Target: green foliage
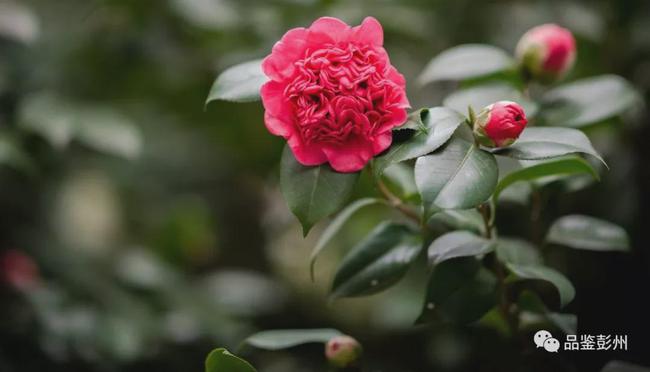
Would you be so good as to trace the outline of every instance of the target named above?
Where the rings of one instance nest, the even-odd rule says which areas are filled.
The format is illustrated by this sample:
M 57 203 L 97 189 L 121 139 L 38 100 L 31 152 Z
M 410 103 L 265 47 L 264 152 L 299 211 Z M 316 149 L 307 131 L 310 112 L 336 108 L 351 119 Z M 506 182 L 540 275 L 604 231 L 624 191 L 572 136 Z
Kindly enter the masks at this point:
M 481 265 L 480 261 L 472 257 L 466 257 L 443 262 L 435 267 L 430 277 L 422 312 L 417 323 L 436 322 L 470 323 L 479 319 L 496 304 L 497 279 L 494 274 Z
M 249 345 L 253 346 L 260 349 L 271 350 L 280 350 L 308 343 L 325 343 L 334 337 L 342 335 L 340 331 L 333 329 L 290 329 L 286 330 L 272 330 L 259 332 L 248 337 L 244 342 Z
M 441 80 L 464 80 L 483 76 L 503 71 L 513 67 L 514 63 L 512 59 L 507 53 L 500 49 L 489 45 L 473 44 L 467 44 L 451 48 L 441 53 L 429 62 L 419 77 L 417 82 L 424 84 Z
M 479 205 L 489 199 L 496 185 L 498 177 L 497 165 L 493 155 L 480 149 L 476 145 L 461 138 L 454 138 L 446 146 L 430 155 L 418 158 L 415 167 L 415 176 L 417 185 L 423 201 L 425 215 L 429 215 L 440 209 L 468 209 Z
M 237 102 L 248 102 L 260 100 L 260 91 L 261 87 L 268 79 L 262 70 L 261 64 L 263 60 L 255 60 L 236 65 L 229 68 L 222 72 L 216 79 L 211 88 L 205 103 L 206 105 L 213 101 L 218 100 Z
M 578 80 L 555 88 L 545 93 L 541 101 L 547 107 L 544 111 L 543 120 L 552 125 L 578 128 L 603 121 L 610 118 L 624 113 L 642 102 L 638 93 L 629 82 L 619 76 L 611 75 L 605 75 Z
M 518 182 L 531 181 L 550 176 L 585 174 L 591 175 L 594 179 L 600 179 L 597 173 L 589 163 L 578 157 L 574 156 L 570 156 L 565 158 L 559 158 L 536 162 L 529 164 L 518 170 L 512 172 L 508 174 L 499 181 L 493 195 L 494 200 L 498 200 L 500 194 L 508 187 Z
M 205 363 L 205 372 L 256 372 L 256 369 L 246 361 L 232 354 L 227 350 L 223 348 L 219 348 L 212 351 L 208 356 Z
M 345 256 L 336 273 L 333 283 L 331 297 L 334 298 L 367 295 L 376 293 L 392 285 L 404 276 L 407 270 L 422 248 L 422 238 L 408 226 L 389 222 L 385 222 L 378 226 L 364 239 Z
M 447 142 L 451 137 L 457 128 L 466 120 L 465 117 L 454 111 L 443 107 L 437 107 L 429 109 L 423 109 L 416 112 L 405 125 L 408 129 L 412 128 L 415 132 L 412 137 L 405 141 L 397 143 L 391 146 L 387 153 L 374 159 L 373 165 L 375 174 L 379 177 L 386 168 L 393 164 L 412 159 L 425 155 L 434 151 Z
M 443 235 L 436 239 L 428 248 L 428 259 L 431 264 L 436 265 L 447 260 L 459 257 L 474 256 L 483 255 L 492 251 L 494 247 L 494 241 L 483 238 L 466 231 L 455 231 Z
M 305 237 L 315 223 L 335 212 L 342 207 L 350 196 L 358 177 L 358 173 L 339 173 L 334 171 L 327 165 L 312 167 L 306 167 L 297 162 L 290 149 L 286 147 L 283 153 L 281 164 L 280 183 L 282 193 L 290 209 L 302 224 Z
M 383 202 L 379 199 L 373 198 L 362 198 L 350 204 L 336 216 L 322 233 L 313 250 L 310 257 L 310 273 L 313 281 L 314 275 L 315 264 L 318 256 L 336 234 L 353 214 L 363 207 Z
M 604 161 L 593 147 L 590 141 L 584 133 L 576 129 L 556 127 L 530 127 L 525 129 L 519 138 L 513 145 L 494 151 L 496 154 L 524 160 L 535 160 L 552 158 L 577 153 L 589 154 L 604 163 Z
M 529 264 L 524 265 L 512 263 L 508 263 L 506 266 L 514 276 L 513 281 L 522 280 L 541 280 L 552 284 L 556 289 L 559 295 L 559 303 L 562 308 L 572 301 L 575 296 L 575 289 L 569 280 L 561 273 L 551 268 L 539 265 Z
M 443 102 L 444 106 L 451 108 L 459 112 L 467 112 L 469 106 L 473 108 L 477 113 L 483 108 L 495 102 L 506 100 L 516 102 L 524 108 L 526 115 L 529 119 L 534 117 L 538 110 L 538 104 L 525 97 L 517 88 L 508 83 L 497 82 L 472 87 L 456 91 L 446 97 Z
M 567 246 L 571 248 L 598 251 L 625 251 L 629 250 L 629 239 L 624 229 L 612 223 L 592 217 L 581 215 L 569 215 L 560 218 L 554 222 L 550 228 L 546 238 L 546 242 Z

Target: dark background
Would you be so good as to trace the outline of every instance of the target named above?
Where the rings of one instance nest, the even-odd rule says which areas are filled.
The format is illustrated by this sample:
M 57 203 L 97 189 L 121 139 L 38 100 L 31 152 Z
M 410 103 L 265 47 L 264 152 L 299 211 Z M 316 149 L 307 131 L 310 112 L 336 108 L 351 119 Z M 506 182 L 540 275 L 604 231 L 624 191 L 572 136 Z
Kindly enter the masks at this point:
M 401 285 L 372 298 L 326 303 L 328 283 L 340 254 L 386 215 L 371 208 L 356 217 L 319 264 L 315 284 L 308 279 L 308 255 L 322 224 L 304 241 L 276 186 L 282 140 L 265 132 L 261 104 L 213 103 L 204 111 L 203 103 L 217 73 L 232 64 L 267 55 L 274 42 L 290 27 L 306 26 L 319 16 L 332 15 L 356 25 L 367 15 L 376 16 L 385 28 L 385 44 L 393 63 L 412 83 L 430 58 L 450 46 L 468 42 L 491 43 L 512 52 L 520 35 L 534 25 L 552 21 L 574 30 L 579 46 L 577 66 L 566 80 L 607 73 L 623 75 L 647 98 L 650 79 L 650 3 L 646 1 L 466 1 L 202 0 L 0 1 L 0 251 L 23 252 L 39 270 L 25 270 L 29 285 L 20 289 L 5 279 L 0 296 L 0 371 L 200 371 L 207 351 L 221 345 L 235 351 L 241 340 L 258 329 L 335 327 L 358 338 L 363 343 L 368 371 L 598 371 L 608 360 L 619 359 L 649 366 L 650 261 L 647 249 L 650 215 L 649 118 L 643 110 L 584 129 L 611 166 L 600 183 L 570 194 L 546 190 L 542 227 L 568 212 L 592 215 L 624 226 L 632 238 L 630 254 L 575 251 L 551 246 L 550 261 L 574 282 L 578 295 L 566 310 L 578 314 L 578 334 L 628 334 L 628 352 L 568 352 L 552 355 L 532 350 L 529 333 L 513 341 L 486 327 L 411 327 L 421 305 L 426 269 L 420 264 Z M 306 346 L 278 353 L 239 350 L 262 371 L 326 371 L 321 346 Z M 506 234 L 526 236 L 527 206 L 512 204 L 499 209 L 498 227 Z M 454 84 L 439 84 L 423 88 L 407 85 L 413 108 L 438 105 Z M 359 196 L 374 191 L 365 178 L 358 189 Z M 4 272 L 17 267 L 4 264 Z

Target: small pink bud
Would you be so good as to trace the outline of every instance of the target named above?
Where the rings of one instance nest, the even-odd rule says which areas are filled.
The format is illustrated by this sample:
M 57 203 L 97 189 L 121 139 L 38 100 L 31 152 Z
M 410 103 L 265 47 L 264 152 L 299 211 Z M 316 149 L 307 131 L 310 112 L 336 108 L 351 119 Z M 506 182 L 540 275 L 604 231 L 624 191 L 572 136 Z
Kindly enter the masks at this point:
M 555 24 L 545 24 L 533 28 L 526 32 L 520 40 L 516 48 L 516 56 L 523 70 L 533 78 L 543 83 L 549 83 L 562 78 L 573 66 L 576 56 L 576 50 L 575 39 L 570 31 Z
M 38 267 L 31 257 L 18 250 L 12 250 L 5 251 L 0 257 L 0 278 L 12 287 L 22 291 L 32 289 L 38 285 L 39 279 L 39 272 Z
M 336 367 L 343 368 L 354 365 L 361 355 L 362 351 L 362 348 L 358 341 L 351 337 L 346 335 L 336 336 L 328 341 L 325 347 L 325 354 L 329 362 Z
M 477 116 L 474 125 L 474 132 L 475 136 L 481 145 L 488 147 L 503 147 L 514 143 L 526 126 L 527 120 L 523 109 L 519 104 L 509 101 L 500 101 L 484 108 Z

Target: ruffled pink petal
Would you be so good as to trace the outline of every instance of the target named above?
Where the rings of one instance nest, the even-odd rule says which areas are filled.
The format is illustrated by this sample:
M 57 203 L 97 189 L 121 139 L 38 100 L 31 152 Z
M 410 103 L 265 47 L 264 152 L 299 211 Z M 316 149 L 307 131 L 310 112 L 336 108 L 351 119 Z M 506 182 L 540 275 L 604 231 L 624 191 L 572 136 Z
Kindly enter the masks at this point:
M 376 46 L 383 46 L 383 30 L 381 24 L 373 17 L 366 17 L 363 21 L 361 25 L 353 28 L 353 34 L 352 38 L 355 42 L 364 43 Z
M 296 60 L 302 58 L 307 47 L 308 30 L 304 28 L 295 28 L 288 31 L 273 47 L 271 54 L 264 59 L 262 63 L 263 72 L 271 79 L 277 81 L 281 81 L 292 76 L 294 72 L 295 68 L 294 64 Z
M 370 143 L 360 140 L 355 141 L 351 141 L 342 146 L 324 146 L 323 151 L 333 169 L 339 172 L 348 173 L 361 171 L 372 157 L 373 153 L 372 145 Z
M 310 39 L 312 41 L 323 41 L 327 40 L 330 42 L 337 43 L 341 41 L 348 41 L 351 28 L 346 23 L 336 18 L 330 17 L 322 17 L 313 22 L 309 29 L 311 34 Z
M 291 107 L 284 94 L 285 84 L 271 80 L 261 86 L 260 93 L 263 105 L 266 111 L 277 117 L 284 116 L 291 116 Z
M 314 166 L 323 164 L 327 162 L 327 157 L 323 151 L 319 146 L 312 146 L 304 145 L 299 135 L 295 134 L 288 138 L 287 142 L 295 157 L 297 161 L 303 165 L 308 166 Z
M 291 123 L 274 116 L 266 110 L 264 117 L 265 126 L 269 131 L 272 135 L 281 136 L 287 138 L 294 134 L 294 129 Z
M 388 131 L 375 136 L 375 141 L 372 143 L 373 155 L 377 155 L 385 150 L 391 145 L 392 141 L 392 131 Z

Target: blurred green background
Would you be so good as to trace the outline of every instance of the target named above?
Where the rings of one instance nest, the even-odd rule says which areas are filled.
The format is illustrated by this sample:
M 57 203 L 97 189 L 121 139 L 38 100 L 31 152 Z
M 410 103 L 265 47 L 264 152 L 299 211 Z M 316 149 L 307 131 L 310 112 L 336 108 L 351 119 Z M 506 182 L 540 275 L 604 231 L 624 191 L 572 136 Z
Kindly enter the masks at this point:
M 569 212 L 589 214 L 623 225 L 632 236 L 631 254 L 578 252 L 558 249 L 551 258 L 577 286 L 577 297 L 568 310 L 577 314 L 579 334 L 628 334 L 628 352 L 590 352 L 543 355 L 512 344 L 497 332 L 484 327 L 413 327 L 424 293 L 426 267 L 416 267 L 401 285 L 371 298 L 325 302 L 331 274 L 341 254 L 386 215 L 371 208 L 357 216 L 318 264 L 316 283 L 309 281 L 308 256 L 323 223 L 304 240 L 277 188 L 278 166 L 283 140 L 266 133 L 261 104 L 212 103 L 206 110 L 202 104 L 217 73 L 236 63 L 264 56 L 288 28 L 308 25 L 316 18 L 327 14 L 357 25 L 367 14 L 378 18 L 385 28 L 385 44 L 393 63 L 412 83 L 430 58 L 448 47 L 467 42 L 492 43 L 511 52 L 521 34 L 534 25 L 552 21 L 574 30 L 579 46 L 577 66 L 567 80 L 613 72 L 629 79 L 647 100 L 650 86 L 650 2 L 644 0 L 570 1 L 369 0 L 363 1 L 305 0 L 0 0 L 0 275 L 0 371 L 201 371 L 206 352 L 220 345 L 235 350 L 242 339 L 257 329 L 335 327 L 358 338 L 365 346 L 365 362 L 371 371 L 597 371 L 607 360 L 620 359 L 649 366 L 650 306 L 647 301 L 650 278 L 650 196 L 650 127 L 648 114 L 633 114 L 585 129 L 610 166 L 601 183 L 567 194 L 547 192 L 544 223 Z M 265 372 L 326 371 L 321 345 L 274 353 L 244 349 L 239 352 Z M 413 108 L 438 105 L 455 84 L 439 84 L 423 88 L 407 85 Z M 527 207 L 512 203 L 499 210 L 499 227 L 509 235 L 526 234 L 519 222 L 528 215 Z M 374 192 L 369 182 L 361 182 L 358 195 Z

